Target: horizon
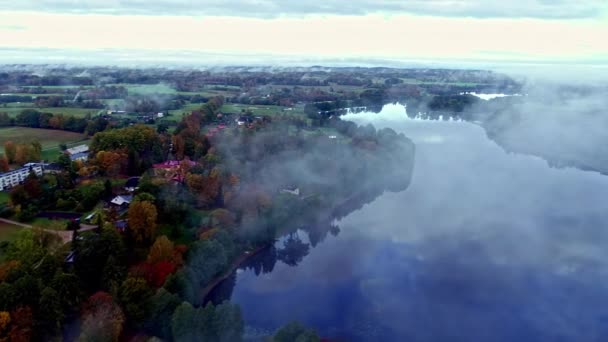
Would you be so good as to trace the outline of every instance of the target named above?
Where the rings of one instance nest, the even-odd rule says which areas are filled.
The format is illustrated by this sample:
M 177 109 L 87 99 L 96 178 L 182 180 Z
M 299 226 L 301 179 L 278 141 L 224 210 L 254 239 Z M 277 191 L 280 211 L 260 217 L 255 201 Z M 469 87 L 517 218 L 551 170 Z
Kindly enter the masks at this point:
M 555 4 L 540 1 L 499 4 L 483 0 L 407 2 L 386 1 L 376 2 L 358 0 L 346 6 L 333 0 L 310 4 L 286 5 L 273 0 L 257 1 L 242 0 L 225 3 L 207 0 L 185 5 L 169 0 L 153 0 L 143 6 L 137 1 L 102 2 L 97 0 L 52 2 L 40 1 L 24 1 L 17 3 L 0 0 L 6 11 L 0 14 L 0 63 L 24 62 L 38 64 L 39 60 L 90 64 L 127 63 L 153 64 L 206 64 L 210 65 L 259 64 L 256 60 L 262 58 L 265 63 L 336 64 L 361 63 L 373 66 L 389 66 L 415 64 L 459 65 L 463 63 L 478 65 L 523 65 L 527 64 L 608 66 L 608 47 L 603 41 L 608 34 L 608 3 L 594 0 L 582 1 L 561 1 Z

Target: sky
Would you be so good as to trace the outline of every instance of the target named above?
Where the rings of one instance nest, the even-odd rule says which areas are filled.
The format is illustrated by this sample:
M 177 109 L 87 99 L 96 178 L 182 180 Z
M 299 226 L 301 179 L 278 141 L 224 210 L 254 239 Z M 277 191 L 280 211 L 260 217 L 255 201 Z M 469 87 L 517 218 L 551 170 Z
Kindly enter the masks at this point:
M 608 0 L 515 0 L 505 1 L 483 0 L 312 0 L 302 1 L 264 0 L 210 0 L 188 1 L 166 0 L 0 0 L 0 53 L 0 60 L 18 61 L 26 56 L 52 60 L 71 57 L 91 58 L 102 55 L 107 58 L 162 59 L 186 60 L 215 57 L 217 61 L 226 60 L 226 56 L 239 56 L 252 59 L 289 58 L 383 60 L 491 61 L 526 63 L 559 63 L 608 65 Z

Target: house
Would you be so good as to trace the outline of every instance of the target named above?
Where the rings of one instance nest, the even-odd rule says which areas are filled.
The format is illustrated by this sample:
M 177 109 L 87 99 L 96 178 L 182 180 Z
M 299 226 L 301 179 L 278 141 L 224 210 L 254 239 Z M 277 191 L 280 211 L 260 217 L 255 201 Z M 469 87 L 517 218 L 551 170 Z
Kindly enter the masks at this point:
M 249 124 L 253 122 L 253 120 L 251 116 L 240 116 L 236 121 L 237 125 L 241 126 L 247 124 Z
M 87 145 L 83 144 L 70 148 L 66 149 L 66 152 L 71 155 L 74 154 L 78 153 L 87 152 L 89 151 L 89 147 Z
M 107 113 L 107 115 L 118 114 L 126 114 L 126 111 L 122 110 L 108 110 Z
M 126 229 L 127 225 L 127 221 L 125 220 L 119 220 L 114 223 L 115 228 L 119 230 L 120 231 L 124 231 Z
M 138 186 L 140 177 L 131 177 L 126 181 L 124 189 L 127 191 L 132 192 L 133 192 L 138 189 Z
M 59 173 L 63 171 L 63 167 L 57 163 L 49 163 L 43 165 L 43 171 L 46 175 L 46 173 L 52 174 L 55 173 Z
M 84 218 L 84 221 L 88 223 L 91 223 L 92 219 L 96 216 L 97 212 L 94 212 L 88 215 Z
M 163 118 L 164 117 L 164 113 L 160 112 L 158 113 L 157 113 L 156 117 L 159 118 Z
M 78 160 L 82 161 L 86 161 L 88 158 L 89 146 L 88 146 L 84 144 L 83 145 L 79 145 L 72 148 L 67 149 L 66 152 L 70 157 L 71 160 L 74 161 Z
M 133 199 L 133 196 L 131 195 L 118 195 L 112 199 L 110 203 L 117 206 L 122 207 L 126 207 L 130 204 Z
M 70 155 L 70 160 L 73 161 L 86 161 L 88 158 L 88 152 L 80 152 L 82 153 L 78 153 Z
M 6 190 L 11 188 L 23 182 L 29 175 L 32 171 L 38 176 L 42 175 L 43 171 L 43 167 L 41 163 L 30 163 L 25 166 L 19 169 L 14 170 L 3 173 L 0 174 L 0 191 Z

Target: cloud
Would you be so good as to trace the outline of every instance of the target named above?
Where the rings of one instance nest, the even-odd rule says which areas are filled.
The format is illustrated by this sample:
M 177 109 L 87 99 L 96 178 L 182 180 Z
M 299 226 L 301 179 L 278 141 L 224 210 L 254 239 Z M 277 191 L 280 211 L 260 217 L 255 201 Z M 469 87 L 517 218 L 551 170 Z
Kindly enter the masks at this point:
M 608 11 L 608 2 L 601 0 L 512 0 L 508 1 L 480 0 L 354 0 L 347 1 L 337 0 L 314 0 L 291 2 L 276 0 L 203 0 L 188 2 L 177 0 L 26 0 L 20 1 L 0 0 L 0 7 L 6 10 L 16 10 L 87 14 L 150 15 L 223 15 L 257 17 L 298 16 L 326 14 L 335 15 L 396 14 L 406 13 L 433 16 L 492 18 L 533 18 L 566 19 L 599 18 Z

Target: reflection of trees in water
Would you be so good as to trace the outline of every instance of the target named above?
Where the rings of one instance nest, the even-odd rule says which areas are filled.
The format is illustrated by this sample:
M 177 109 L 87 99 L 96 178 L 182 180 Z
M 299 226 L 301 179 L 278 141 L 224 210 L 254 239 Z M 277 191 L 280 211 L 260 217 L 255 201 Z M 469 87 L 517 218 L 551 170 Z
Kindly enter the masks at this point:
M 251 257 L 241 265 L 241 268 L 248 269 L 252 269 L 256 275 L 264 274 L 272 272 L 276 263 L 277 259 L 277 252 L 275 246 L 271 246 L 264 249 Z
M 300 238 L 297 232 L 295 232 L 289 234 L 289 235 L 283 244 L 283 248 L 279 249 L 277 252 L 277 259 L 281 261 L 290 266 L 297 266 L 309 252 L 310 248 L 310 243 L 304 243 Z
M 324 241 L 328 233 L 330 233 L 334 236 L 338 235 L 341 229 L 336 225 L 334 225 L 330 222 L 322 222 L 324 223 L 319 223 L 302 227 L 300 228 L 308 234 L 309 241 L 313 248 L 317 246 L 317 244 Z
M 204 301 L 203 306 L 207 305 L 208 302 L 210 302 L 214 305 L 218 305 L 224 302 L 230 300 L 236 283 L 236 272 L 233 272 L 230 276 L 221 282 L 206 296 Z
M 342 218 L 372 202 L 386 190 L 397 188 L 401 190 L 407 188 L 407 184 L 386 184 L 360 192 L 332 210 L 331 216 L 316 220 L 314 223 L 301 226 L 295 226 L 286 236 L 281 247 L 272 245 L 258 252 L 243 262 L 238 269 L 245 270 L 252 269 L 256 276 L 273 272 L 277 259 L 290 266 L 294 267 L 301 263 L 309 253 L 311 247 L 315 247 L 326 239 L 328 234 L 336 237 L 340 232 L 340 228 L 334 224 L 334 220 Z M 218 304 L 230 299 L 237 279 L 237 273 L 233 272 L 230 277 L 223 281 L 210 292 L 206 299 L 214 304 Z M 302 241 L 298 230 L 306 232 L 309 243 Z

